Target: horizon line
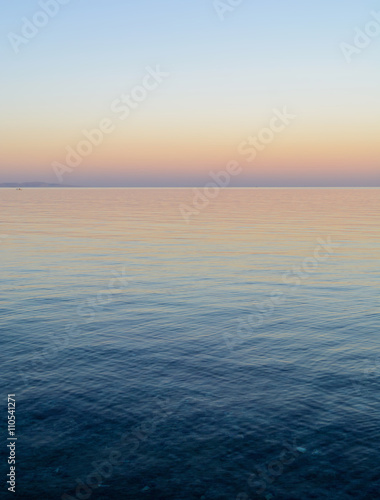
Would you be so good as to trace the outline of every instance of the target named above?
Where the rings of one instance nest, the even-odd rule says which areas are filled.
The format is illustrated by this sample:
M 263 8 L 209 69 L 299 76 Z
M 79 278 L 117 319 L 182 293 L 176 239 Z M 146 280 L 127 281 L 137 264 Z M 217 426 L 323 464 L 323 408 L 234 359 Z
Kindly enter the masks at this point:
M 41 186 L 26 186 L 21 183 L 16 186 L 0 186 L 0 189 L 14 189 L 18 187 L 22 187 L 26 189 L 204 189 L 206 186 L 66 186 L 53 185 Z M 223 186 L 215 186 L 221 189 L 379 189 L 380 185 L 378 186 L 310 186 L 307 185 L 303 186 Z M 11 184 L 18 184 L 16 183 L 8 183 Z

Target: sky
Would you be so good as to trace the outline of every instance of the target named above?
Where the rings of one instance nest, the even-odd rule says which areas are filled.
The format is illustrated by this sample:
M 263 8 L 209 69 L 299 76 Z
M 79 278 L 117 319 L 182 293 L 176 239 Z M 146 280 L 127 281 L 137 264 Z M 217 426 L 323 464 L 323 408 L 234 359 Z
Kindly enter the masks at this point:
M 223 171 L 231 160 L 241 166 L 241 172 L 231 179 L 231 186 L 380 186 L 379 144 L 380 88 L 380 0 L 320 0 L 316 2 L 292 0 L 137 0 L 19 0 L 7 3 L 0 21 L 0 54 L 2 67 L 0 183 L 40 181 L 80 186 L 201 186 L 210 181 L 210 172 Z

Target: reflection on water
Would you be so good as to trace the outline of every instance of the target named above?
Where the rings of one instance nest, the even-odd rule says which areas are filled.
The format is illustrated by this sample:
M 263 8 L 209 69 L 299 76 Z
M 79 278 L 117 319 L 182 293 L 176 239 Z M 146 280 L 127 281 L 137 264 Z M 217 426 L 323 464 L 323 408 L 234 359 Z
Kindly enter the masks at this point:
M 324 499 L 378 499 L 380 457 L 379 422 L 380 315 L 378 309 L 380 189 L 226 189 L 186 225 L 178 206 L 191 202 L 194 195 L 191 189 L 1 189 L 0 193 L 1 214 L 0 243 L 3 292 L 1 299 L 1 367 L 4 394 L 16 393 L 19 462 L 18 487 L 20 498 L 60 498 L 65 492 L 75 498 L 132 499 Z

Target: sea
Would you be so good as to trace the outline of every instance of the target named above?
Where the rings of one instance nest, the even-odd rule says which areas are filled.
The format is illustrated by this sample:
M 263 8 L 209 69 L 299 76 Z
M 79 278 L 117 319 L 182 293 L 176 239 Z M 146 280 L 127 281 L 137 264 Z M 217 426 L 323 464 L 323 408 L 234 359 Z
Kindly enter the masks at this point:
M 118 188 L 0 189 L 0 224 L 1 281 L 0 314 L 1 429 L 0 466 L 2 477 L 1 498 L 57 500 L 241 500 L 380 499 L 380 336 L 379 286 L 380 270 L 380 188 L 269 188 L 223 189 L 205 194 L 202 189 Z M 15 493 L 8 491 L 8 485 L 10 442 L 15 449 Z M 15 401 L 15 430 L 7 428 L 8 395 Z

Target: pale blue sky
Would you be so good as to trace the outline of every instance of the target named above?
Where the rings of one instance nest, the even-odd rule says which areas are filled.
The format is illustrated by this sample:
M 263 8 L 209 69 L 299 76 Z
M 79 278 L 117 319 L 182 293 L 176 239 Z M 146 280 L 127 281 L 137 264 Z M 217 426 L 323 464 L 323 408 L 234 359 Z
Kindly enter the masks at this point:
M 50 130 L 62 137 L 62 148 L 85 126 L 103 114 L 109 108 L 109 103 L 127 87 L 138 82 L 146 66 L 159 64 L 172 75 L 151 106 L 151 123 L 160 120 L 163 108 L 166 114 L 168 130 L 179 121 L 206 123 L 209 129 L 224 119 L 231 122 L 231 145 L 236 141 L 233 130 L 239 129 L 239 137 L 258 122 L 274 107 L 288 104 L 299 113 L 306 109 L 310 120 L 319 120 L 318 109 L 324 106 L 333 113 L 334 103 L 352 118 L 356 113 L 371 124 L 379 110 L 379 68 L 380 38 L 376 39 L 349 65 L 345 60 L 339 47 L 340 43 L 352 41 L 355 27 L 365 25 L 370 19 L 370 10 L 380 10 L 380 2 L 372 0 L 321 0 L 317 2 L 272 0 L 259 1 L 245 0 L 221 22 L 211 0 L 146 0 L 130 1 L 72 0 L 59 11 L 19 53 L 15 54 L 8 39 L 9 32 L 20 33 L 23 16 L 30 18 L 40 9 L 38 2 L 31 0 L 7 2 L 0 21 L 0 49 L 3 83 L 1 133 L 9 143 L 19 130 L 21 143 L 31 126 L 40 129 L 42 134 Z M 51 174 L 49 162 L 43 165 L 31 154 L 31 167 L 38 163 L 34 181 L 46 172 L 46 178 Z M 24 166 L 14 161 L 15 177 L 22 176 Z M 8 172 L 0 177 L 0 182 L 10 180 Z M 78 173 L 81 183 L 91 181 Z

